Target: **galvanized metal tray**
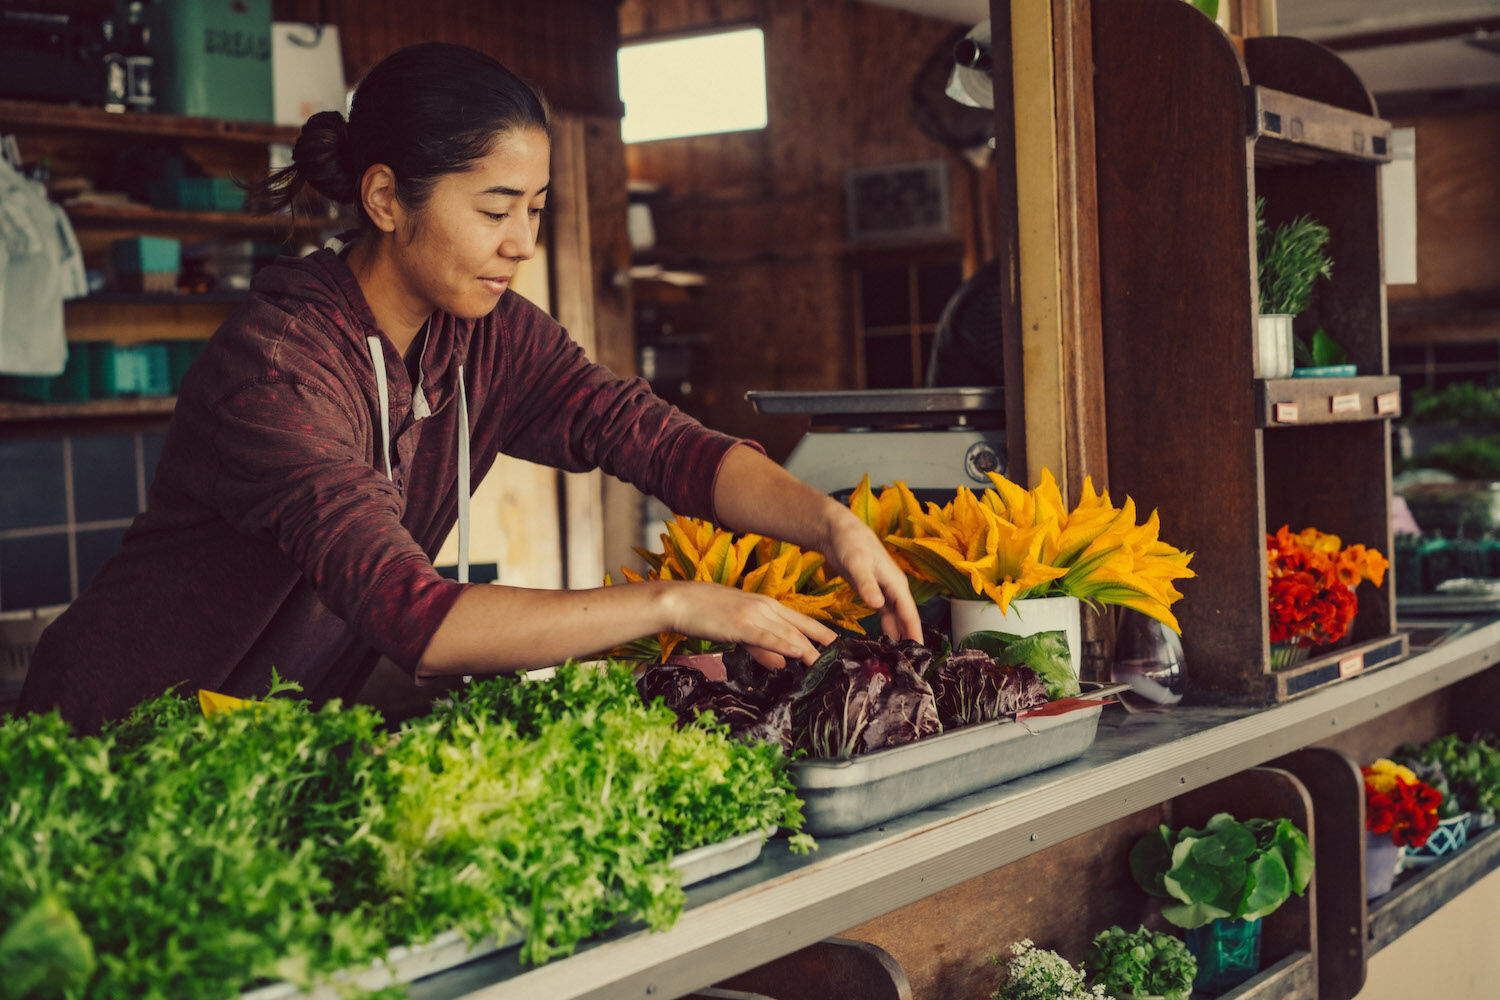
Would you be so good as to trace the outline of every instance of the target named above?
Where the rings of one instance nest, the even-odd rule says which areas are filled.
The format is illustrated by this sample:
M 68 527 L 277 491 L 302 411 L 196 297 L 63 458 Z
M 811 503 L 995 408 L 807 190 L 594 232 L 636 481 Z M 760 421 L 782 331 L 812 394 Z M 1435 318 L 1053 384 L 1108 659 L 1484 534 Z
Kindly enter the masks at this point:
M 306 992 L 289 982 L 276 982 L 240 994 L 240 1000 L 340 1000 L 345 995 L 338 987 L 352 985 L 364 990 L 376 990 L 399 984 L 405 984 L 520 944 L 524 937 L 516 933 L 501 940 L 492 935 L 470 944 L 459 931 L 448 931 L 421 945 L 392 948 L 383 959 L 362 969 L 345 972 L 336 977 L 337 982 L 325 984 Z M 682 873 L 682 886 L 688 886 L 752 863 L 759 857 L 770 831 L 757 831 L 683 852 L 672 859 L 672 866 Z
M 1081 696 L 1048 703 L 1014 721 L 1007 719 L 973 725 L 850 759 L 812 759 L 793 762 L 790 769 L 804 807 L 805 831 L 815 836 L 835 836 L 855 831 L 1079 757 L 1093 744 L 1104 703 L 1129 685 L 1087 685 Z

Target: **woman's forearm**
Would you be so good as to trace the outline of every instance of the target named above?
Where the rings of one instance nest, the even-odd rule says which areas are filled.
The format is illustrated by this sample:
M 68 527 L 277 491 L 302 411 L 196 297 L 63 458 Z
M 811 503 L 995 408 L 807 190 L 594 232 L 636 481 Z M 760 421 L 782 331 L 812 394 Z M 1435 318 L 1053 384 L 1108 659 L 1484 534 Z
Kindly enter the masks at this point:
M 578 591 L 555 591 L 496 586 L 471 586 L 462 593 L 431 638 L 416 671 L 418 679 L 449 675 L 502 673 L 556 664 L 568 659 L 597 655 L 634 639 L 663 632 L 676 632 L 708 640 L 746 643 L 780 656 L 811 662 L 819 652 L 809 637 L 826 644 L 834 634 L 824 625 L 765 596 L 715 584 L 684 581 L 655 581 Z
M 827 547 L 831 520 L 847 512 L 832 498 L 808 485 L 754 449 L 742 446 L 730 450 L 723 460 L 714 489 L 715 507 L 719 523 L 732 530 L 766 535 L 820 552 Z

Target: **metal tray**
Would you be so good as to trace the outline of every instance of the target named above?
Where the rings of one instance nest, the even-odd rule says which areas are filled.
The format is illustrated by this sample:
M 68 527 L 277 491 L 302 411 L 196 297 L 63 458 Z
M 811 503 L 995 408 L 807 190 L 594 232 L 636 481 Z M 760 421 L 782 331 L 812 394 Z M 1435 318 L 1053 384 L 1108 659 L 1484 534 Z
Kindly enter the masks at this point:
M 999 720 L 970 726 L 849 759 L 811 759 L 792 762 L 791 772 L 804 806 L 805 831 L 815 836 L 840 835 L 873 826 L 899 815 L 912 812 L 1076 758 L 1092 745 L 1105 701 L 1128 685 L 1088 686 L 1080 697 L 1047 704 L 1015 721 Z
M 520 944 L 524 936 L 514 934 L 502 940 L 491 935 L 471 944 L 457 931 L 448 931 L 418 946 L 392 948 L 384 959 L 357 971 L 350 971 L 336 976 L 337 983 L 323 984 L 307 992 L 289 982 L 275 982 L 240 994 L 240 1000 L 342 1000 L 340 985 L 352 984 L 363 990 L 376 990 L 416 980 Z M 768 831 L 757 831 L 683 852 L 672 859 L 672 866 L 682 872 L 682 886 L 688 886 L 752 863 L 760 856 Z

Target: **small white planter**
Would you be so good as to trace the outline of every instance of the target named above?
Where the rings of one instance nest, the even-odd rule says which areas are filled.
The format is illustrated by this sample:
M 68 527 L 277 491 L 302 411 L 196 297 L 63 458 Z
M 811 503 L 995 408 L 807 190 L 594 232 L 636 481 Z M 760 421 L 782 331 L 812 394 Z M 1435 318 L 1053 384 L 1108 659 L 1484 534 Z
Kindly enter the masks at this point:
M 955 646 L 968 634 L 978 631 L 999 631 L 1021 636 L 1048 631 L 1060 630 L 1066 633 L 1072 671 L 1076 678 L 1080 673 L 1081 655 L 1081 600 L 1070 596 L 1024 598 L 1010 602 L 1008 611 L 1003 614 L 995 602 L 988 600 L 951 600 L 952 638 Z
M 1293 316 L 1289 314 L 1266 314 L 1257 317 L 1256 351 L 1256 377 L 1264 379 L 1285 378 L 1292 376 L 1294 368 L 1293 337 Z

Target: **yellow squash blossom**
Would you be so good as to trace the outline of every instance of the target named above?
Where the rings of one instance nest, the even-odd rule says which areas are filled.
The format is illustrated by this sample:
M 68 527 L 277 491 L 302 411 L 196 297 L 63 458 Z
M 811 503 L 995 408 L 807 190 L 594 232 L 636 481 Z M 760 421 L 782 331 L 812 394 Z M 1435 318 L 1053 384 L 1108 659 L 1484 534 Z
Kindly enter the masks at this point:
M 805 551 L 793 544 L 752 534 L 739 535 L 702 519 L 680 516 L 666 523 L 666 531 L 661 536 L 662 552 L 635 549 L 650 568 L 645 575 L 624 567 L 621 572 L 627 583 L 667 580 L 710 582 L 768 596 L 788 607 L 822 621 L 863 634 L 859 620 L 872 613 L 842 578 L 827 575 L 821 554 Z M 615 651 L 615 655 L 638 658 L 646 655 L 664 662 L 690 638 L 677 632 L 663 632 L 650 639 L 639 640 Z M 713 644 L 701 639 L 692 644 L 701 652 Z M 613 584 L 610 578 L 605 577 L 605 586 Z

